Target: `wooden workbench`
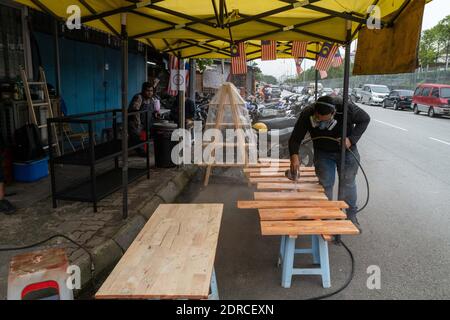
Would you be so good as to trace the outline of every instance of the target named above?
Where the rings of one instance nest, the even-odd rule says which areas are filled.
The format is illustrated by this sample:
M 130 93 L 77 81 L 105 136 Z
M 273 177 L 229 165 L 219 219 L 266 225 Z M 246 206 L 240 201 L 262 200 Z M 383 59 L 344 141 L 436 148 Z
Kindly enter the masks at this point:
M 223 204 L 161 204 L 134 241 L 96 295 L 96 299 L 208 299 L 222 214 Z

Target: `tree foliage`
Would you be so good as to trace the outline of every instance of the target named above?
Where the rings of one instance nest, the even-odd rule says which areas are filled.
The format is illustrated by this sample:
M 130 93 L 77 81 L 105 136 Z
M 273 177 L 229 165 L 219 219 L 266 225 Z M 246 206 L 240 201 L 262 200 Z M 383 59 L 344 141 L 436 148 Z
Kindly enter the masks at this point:
M 444 57 L 446 64 L 449 58 L 450 44 L 450 15 L 448 15 L 437 24 L 437 25 L 430 29 L 423 31 L 420 44 L 419 53 L 419 59 L 421 67 L 426 67 L 430 65 L 435 65 L 438 63 L 438 59 Z

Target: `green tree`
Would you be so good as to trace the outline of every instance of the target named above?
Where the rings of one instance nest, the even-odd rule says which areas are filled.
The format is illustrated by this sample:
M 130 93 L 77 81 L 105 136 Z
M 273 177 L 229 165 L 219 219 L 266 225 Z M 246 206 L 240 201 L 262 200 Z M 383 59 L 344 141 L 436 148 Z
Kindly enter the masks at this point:
M 419 52 L 419 59 L 421 67 L 426 67 L 430 65 L 436 65 L 439 58 L 445 57 L 445 63 L 447 67 L 449 62 L 450 46 L 450 15 L 448 15 L 437 24 L 437 25 L 430 29 L 423 31 L 420 43 Z

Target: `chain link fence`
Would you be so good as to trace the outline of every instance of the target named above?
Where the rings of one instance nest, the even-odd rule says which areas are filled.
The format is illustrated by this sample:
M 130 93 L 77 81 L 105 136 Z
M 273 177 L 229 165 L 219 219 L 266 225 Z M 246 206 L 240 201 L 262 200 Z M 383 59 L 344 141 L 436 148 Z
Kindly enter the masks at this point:
M 375 84 L 386 85 L 391 89 L 405 89 L 414 90 L 419 83 L 429 83 L 450 84 L 450 69 L 446 70 L 442 68 L 423 70 L 418 70 L 414 73 L 383 75 L 357 76 L 350 76 L 350 88 L 360 87 L 366 84 Z M 334 79 L 330 79 L 318 80 L 324 87 L 335 88 L 343 88 L 343 78 L 336 78 Z M 304 86 L 309 84 L 314 81 L 309 81 L 302 84 Z

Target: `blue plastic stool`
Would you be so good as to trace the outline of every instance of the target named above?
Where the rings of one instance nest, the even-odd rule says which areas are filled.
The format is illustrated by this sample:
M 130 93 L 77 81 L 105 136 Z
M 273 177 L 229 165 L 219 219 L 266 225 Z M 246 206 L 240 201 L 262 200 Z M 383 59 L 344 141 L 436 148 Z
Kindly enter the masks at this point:
M 330 288 L 331 284 L 329 264 L 328 243 L 319 235 L 311 235 L 311 248 L 300 249 L 296 249 L 296 245 L 295 245 L 297 237 L 287 236 L 282 236 L 281 241 L 279 262 L 282 266 L 282 287 L 286 288 L 290 288 L 293 275 L 321 275 L 322 279 L 323 288 Z M 294 268 L 294 254 L 312 254 L 314 264 L 319 264 L 321 268 Z

